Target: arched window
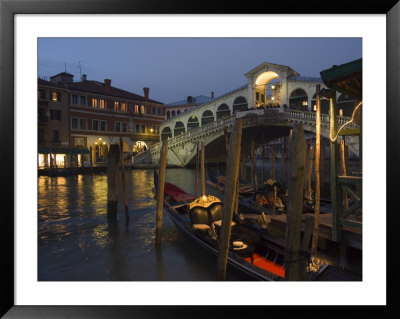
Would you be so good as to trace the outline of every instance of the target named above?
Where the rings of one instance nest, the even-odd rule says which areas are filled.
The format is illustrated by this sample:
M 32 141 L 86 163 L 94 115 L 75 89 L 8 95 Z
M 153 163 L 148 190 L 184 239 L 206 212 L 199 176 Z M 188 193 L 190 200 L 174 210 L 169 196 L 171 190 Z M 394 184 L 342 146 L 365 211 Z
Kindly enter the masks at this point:
M 176 114 L 174 109 L 172 112 L 172 115 L 170 116 L 175 117 Z
M 179 109 L 177 112 L 177 116 L 178 115 L 181 113 Z
M 246 99 L 244 97 L 240 96 L 235 99 L 233 105 L 233 113 L 235 113 L 239 111 L 243 111 L 248 110 L 248 105 Z
M 295 90 L 290 94 L 289 103 L 289 108 L 299 110 L 308 110 L 308 96 L 306 92 L 302 89 L 299 88 Z
M 174 130 L 174 136 L 176 136 L 180 135 L 180 134 L 185 132 L 185 128 L 184 124 L 180 121 L 179 121 L 177 122 L 176 122 Z
M 203 126 L 214 121 L 214 117 L 213 113 L 209 110 L 206 110 L 202 115 L 201 122 L 201 126 Z
M 161 135 L 161 139 L 163 140 L 167 138 L 172 138 L 172 132 L 170 128 L 168 127 L 164 127 L 166 128 L 163 128 Z
M 217 115 L 217 119 L 220 119 L 227 116 L 230 116 L 230 110 L 227 104 L 221 104 L 218 108 L 216 113 Z
M 168 120 L 171 116 L 170 113 L 170 111 L 167 111 L 166 113 L 167 117 Z
M 197 117 L 195 116 L 191 116 L 188 120 L 187 126 L 187 130 L 189 131 L 198 127 L 199 127 L 199 121 Z

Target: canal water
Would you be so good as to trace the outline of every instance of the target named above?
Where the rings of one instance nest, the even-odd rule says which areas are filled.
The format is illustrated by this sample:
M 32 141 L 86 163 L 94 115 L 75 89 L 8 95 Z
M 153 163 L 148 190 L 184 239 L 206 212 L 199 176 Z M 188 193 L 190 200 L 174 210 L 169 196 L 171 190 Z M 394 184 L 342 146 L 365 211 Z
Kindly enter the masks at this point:
M 118 215 L 118 221 L 109 224 L 106 216 L 107 194 L 107 174 L 80 175 L 61 177 L 38 176 L 38 281 L 214 281 L 216 276 L 216 258 L 187 241 L 178 231 L 164 208 L 161 250 L 157 251 L 155 245 L 156 203 L 153 176 L 153 169 L 126 170 L 126 184 L 130 221 L 126 226 L 124 211 L 122 190 L 120 180 Z M 172 168 L 166 170 L 166 181 L 177 185 L 189 193 L 194 193 L 195 169 Z M 228 268 L 227 280 L 240 281 L 248 279 Z M 206 193 L 223 199 L 223 195 L 206 183 Z M 281 163 L 279 159 L 275 162 L 275 175 L 277 180 L 281 182 Z M 264 164 L 264 180 L 270 179 L 270 161 L 266 160 Z M 260 185 L 262 161 L 257 159 L 257 177 Z M 250 180 L 250 164 L 247 163 L 246 178 Z M 222 175 L 225 169 L 222 165 L 219 169 Z M 286 175 L 288 169 L 286 160 Z M 217 171 L 215 166 L 212 171 Z
M 106 214 L 107 192 L 107 175 L 82 175 L 62 177 L 54 177 L 42 176 L 38 177 L 38 281 L 214 281 L 216 276 L 216 258 L 187 241 L 178 231 L 169 217 L 168 212 L 164 209 L 161 250 L 157 251 L 155 245 L 156 204 L 154 196 L 153 169 L 138 169 L 126 171 L 127 194 L 130 218 L 129 225 L 125 224 L 122 189 L 119 193 L 118 220 L 113 223 L 108 223 Z M 195 171 L 191 169 L 167 169 L 166 180 L 179 186 L 188 192 L 194 192 Z M 248 279 L 228 269 L 227 280 L 243 281 Z M 222 198 L 222 194 L 206 184 L 206 193 Z

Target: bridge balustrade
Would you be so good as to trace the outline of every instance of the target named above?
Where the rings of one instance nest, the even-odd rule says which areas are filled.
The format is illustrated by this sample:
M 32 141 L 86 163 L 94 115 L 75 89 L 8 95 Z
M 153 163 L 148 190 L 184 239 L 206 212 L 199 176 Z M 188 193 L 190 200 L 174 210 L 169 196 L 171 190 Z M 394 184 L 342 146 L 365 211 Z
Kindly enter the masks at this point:
M 263 123 L 264 120 L 279 119 L 283 120 L 286 119 L 292 119 L 301 122 L 316 122 L 316 113 L 314 112 L 286 109 L 283 113 L 273 112 L 265 112 L 263 115 L 251 116 L 251 111 L 246 117 L 242 117 L 242 123 L 243 127 L 252 126 Z M 227 126 L 232 126 L 236 118 L 236 114 L 231 115 L 207 124 L 186 132 L 178 136 L 174 136 L 168 140 L 168 144 L 172 147 L 177 144 L 187 141 L 189 139 L 195 139 L 213 130 L 220 130 Z M 343 125 L 351 120 L 351 117 L 338 116 L 337 119 L 339 125 Z M 329 125 L 329 114 L 321 114 L 321 123 Z M 150 152 L 158 151 L 161 147 L 161 142 L 152 145 L 149 149 Z M 357 126 L 354 122 L 349 126 Z

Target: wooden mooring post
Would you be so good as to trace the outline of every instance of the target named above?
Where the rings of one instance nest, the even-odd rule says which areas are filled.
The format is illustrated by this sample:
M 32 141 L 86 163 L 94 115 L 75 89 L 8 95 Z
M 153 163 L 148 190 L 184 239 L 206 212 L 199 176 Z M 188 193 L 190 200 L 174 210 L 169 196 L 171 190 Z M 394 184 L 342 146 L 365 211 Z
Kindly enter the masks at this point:
M 157 203 L 156 220 L 156 236 L 155 241 L 156 247 L 160 247 L 161 243 L 162 222 L 163 216 L 163 210 L 164 192 L 165 174 L 167 161 L 168 147 L 168 139 L 163 139 L 162 146 L 160 152 L 159 172 L 158 183 L 156 198 Z
M 123 144 L 122 137 L 120 137 L 120 160 L 121 174 L 121 178 L 123 193 L 124 204 L 125 212 L 125 217 L 127 223 L 129 220 L 129 216 L 127 198 L 126 185 L 125 172 L 123 156 Z
M 275 169 L 276 153 L 276 146 L 274 143 L 272 146 L 271 161 L 270 174 L 270 178 L 273 180 L 275 180 Z
M 199 175 L 200 157 L 200 149 L 199 151 L 200 145 L 200 141 L 198 141 L 196 147 L 196 152 L 197 150 L 196 157 L 196 164 L 195 187 L 195 192 L 194 194 L 196 199 L 198 197 L 198 193 Z
M 286 235 L 286 245 L 285 264 L 286 266 L 285 281 L 298 281 L 306 279 L 306 264 L 300 253 L 301 223 L 303 200 L 303 190 L 306 161 L 306 147 L 304 131 L 301 123 L 294 126 L 289 149 L 289 169 L 288 192 L 287 214 Z
M 348 160 L 348 149 L 346 144 L 345 146 L 345 142 L 346 141 L 342 140 L 340 142 L 341 163 L 342 173 L 343 176 L 347 176 Z M 346 191 L 343 191 L 343 198 L 344 206 L 347 210 L 348 208 L 348 196 Z
M 119 168 L 120 164 L 120 153 L 118 144 L 111 144 L 108 156 L 107 179 L 108 190 L 107 199 L 107 217 L 110 219 L 116 219 L 117 213 L 118 202 L 117 189 L 117 172 Z
M 315 208 L 314 217 L 313 235 L 312 240 L 311 251 L 314 255 L 317 251 L 317 246 L 319 231 L 320 209 L 320 193 L 321 189 L 320 184 L 320 168 L 321 146 L 321 119 L 320 92 L 320 85 L 316 85 L 316 131 L 315 154 L 315 201 L 314 210 Z
M 228 258 L 231 229 L 231 225 L 235 203 L 236 194 L 238 185 L 241 144 L 242 127 L 242 123 L 241 119 L 237 119 L 232 130 L 230 141 L 229 153 L 227 161 L 227 177 L 226 190 L 224 194 L 223 212 L 219 246 L 217 261 L 217 280 L 220 281 L 225 280 L 226 276 L 227 258 Z
M 202 190 L 202 195 L 205 195 L 205 148 L 204 141 L 201 141 L 201 172 Z

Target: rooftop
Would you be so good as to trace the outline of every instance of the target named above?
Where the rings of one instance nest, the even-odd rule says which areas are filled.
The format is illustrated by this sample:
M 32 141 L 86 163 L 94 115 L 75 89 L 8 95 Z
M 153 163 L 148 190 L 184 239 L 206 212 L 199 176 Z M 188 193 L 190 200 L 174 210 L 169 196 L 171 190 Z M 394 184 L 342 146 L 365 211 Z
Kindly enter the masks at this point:
M 212 101 L 213 100 L 211 97 L 203 95 L 197 95 L 199 96 L 191 97 L 189 95 L 189 97 L 183 100 L 178 101 L 171 103 L 166 104 L 167 107 L 185 105 L 195 105 L 204 104 Z

